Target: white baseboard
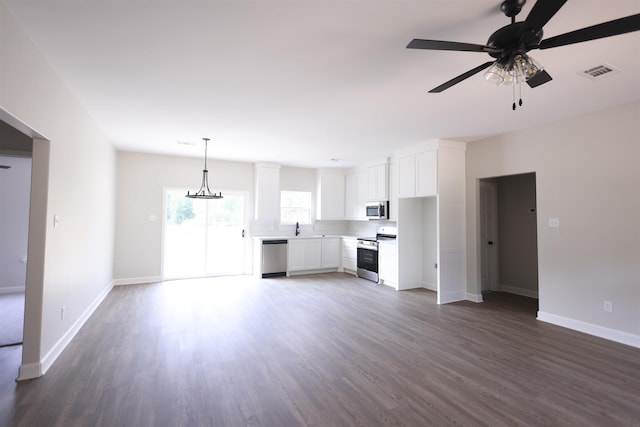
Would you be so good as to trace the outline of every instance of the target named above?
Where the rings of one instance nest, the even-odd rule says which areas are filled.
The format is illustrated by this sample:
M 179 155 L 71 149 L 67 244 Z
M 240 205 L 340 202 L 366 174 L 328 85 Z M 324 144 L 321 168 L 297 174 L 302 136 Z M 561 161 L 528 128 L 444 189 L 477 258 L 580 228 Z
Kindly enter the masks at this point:
M 19 371 L 18 378 L 15 380 L 19 381 L 37 378 L 43 375 L 42 367 L 42 363 L 32 363 L 30 364 L 24 364 L 19 367 Z
M 80 329 L 90 317 L 98 306 L 99 306 L 114 286 L 112 281 L 93 301 L 76 321 L 49 351 L 39 363 L 33 363 L 20 366 L 18 381 L 23 380 L 36 378 L 45 374 L 62 352 L 68 345 Z
M 483 301 L 482 294 L 473 294 L 467 292 L 462 300 L 467 300 L 478 303 Z M 437 292 L 437 285 L 431 283 L 423 282 L 422 285 L 423 288 L 436 292 Z M 450 296 L 446 302 L 450 302 L 459 301 L 459 299 L 454 299 L 459 297 L 461 295 L 457 293 Z
M 343 268 L 342 272 L 352 275 L 357 276 L 357 274 L 356 270 L 352 270 L 348 268 Z
M 483 302 L 483 299 L 482 294 L 475 294 L 467 292 L 466 295 L 466 300 L 477 303 L 479 303 Z
M 0 287 L 0 294 L 20 293 L 24 293 L 25 291 L 25 287 L 23 286 L 15 286 L 11 287 Z
M 458 291 L 454 292 L 444 293 L 439 291 L 437 296 L 438 304 L 446 304 L 448 303 L 462 301 L 466 299 L 466 292 L 462 291 Z
M 437 292 L 437 285 L 435 284 L 423 282 L 422 285 L 423 288 L 433 291 Z
M 291 271 L 287 272 L 287 276 L 293 276 L 302 275 L 315 274 L 333 272 L 337 272 L 337 268 L 333 268 L 319 269 L 311 270 Z
M 500 285 L 498 290 L 505 292 L 514 294 L 527 297 L 532 298 L 538 299 L 538 292 L 537 290 L 533 290 L 520 288 L 509 286 L 504 285 Z
M 544 312 L 538 311 L 537 319 L 545 322 L 564 327 L 592 335 L 609 340 L 639 348 L 640 348 L 640 336 L 612 329 L 597 325 Z
M 146 277 L 116 279 L 113 280 L 113 285 L 116 286 L 139 284 L 159 282 L 163 279 L 159 276 L 148 276 Z

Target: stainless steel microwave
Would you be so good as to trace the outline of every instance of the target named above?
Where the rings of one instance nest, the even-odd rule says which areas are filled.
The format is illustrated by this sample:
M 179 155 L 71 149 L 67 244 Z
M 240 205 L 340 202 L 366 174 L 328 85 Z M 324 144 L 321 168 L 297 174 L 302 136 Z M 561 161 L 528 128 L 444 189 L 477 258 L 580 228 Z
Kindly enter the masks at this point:
M 366 202 L 366 215 L 367 219 L 374 220 L 379 220 L 388 219 L 389 215 L 389 201 L 380 201 L 378 202 Z

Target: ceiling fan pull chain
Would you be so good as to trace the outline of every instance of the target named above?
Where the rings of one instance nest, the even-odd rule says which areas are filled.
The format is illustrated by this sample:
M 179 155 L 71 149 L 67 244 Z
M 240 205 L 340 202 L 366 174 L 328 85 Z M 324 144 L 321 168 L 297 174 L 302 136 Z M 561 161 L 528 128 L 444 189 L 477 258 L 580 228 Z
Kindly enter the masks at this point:
M 519 106 L 522 106 L 523 104 L 521 90 L 522 86 L 522 82 L 520 80 L 519 85 Z
M 512 85 L 512 97 L 513 101 L 512 108 L 514 112 L 516 110 L 515 93 L 515 85 Z

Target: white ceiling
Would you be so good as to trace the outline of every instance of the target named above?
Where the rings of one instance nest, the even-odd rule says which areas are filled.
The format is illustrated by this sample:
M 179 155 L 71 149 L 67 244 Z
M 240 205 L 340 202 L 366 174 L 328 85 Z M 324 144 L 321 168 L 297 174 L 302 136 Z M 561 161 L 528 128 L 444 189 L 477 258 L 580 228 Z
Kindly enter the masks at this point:
M 479 74 L 442 93 L 429 95 L 428 90 L 490 59 L 487 54 L 471 52 L 443 52 L 405 49 L 412 38 L 440 39 L 484 44 L 492 32 L 510 22 L 499 10 L 500 0 L 289 0 L 181 1 L 99 0 L 1 0 L 118 149 L 202 157 L 201 137 L 211 137 L 210 157 L 246 161 L 271 161 L 293 166 L 317 167 L 334 166 L 346 167 L 385 156 L 401 147 L 436 138 L 471 141 L 482 137 L 549 123 L 570 117 L 640 100 L 640 32 L 530 53 L 553 76 L 553 81 L 537 88 L 522 87 L 523 108 L 511 111 L 512 87 L 492 86 Z M 568 2 L 545 27 L 546 37 L 640 12 L 640 0 L 582 0 Z M 623 72 L 593 82 L 576 73 L 606 62 Z M 517 20 L 524 20 L 534 2 L 529 0 Z M 181 145 L 177 141 L 199 143 L 195 146 Z

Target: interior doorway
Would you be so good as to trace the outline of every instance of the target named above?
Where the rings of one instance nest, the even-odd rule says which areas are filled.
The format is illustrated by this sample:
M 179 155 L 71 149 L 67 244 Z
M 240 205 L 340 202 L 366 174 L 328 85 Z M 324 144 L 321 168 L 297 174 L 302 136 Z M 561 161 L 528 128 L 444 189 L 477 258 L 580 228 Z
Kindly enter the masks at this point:
M 0 211 L 0 367 L 4 373 L 0 378 L 0 387 L 15 379 L 15 373 L 18 372 L 23 355 L 25 326 L 25 298 L 27 279 L 27 255 L 30 229 L 29 225 L 31 194 L 31 177 L 33 145 L 33 139 L 3 119 L 11 117 L 0 108 L 0 199 L 2 203 Z
M 245 237 L 247 219 L 248 192 L 224 192 L 223 199 L 207 200 L 197 200 L 185 197 L 187 189 L 180 189 L 166 189 L 164 198 L 163 271 L 163 280 L 201 277 L 239 275 L 245 274 L 247 263 L 247 253 L 250 248 Z
M 3 204 L 0 210 L 0 273 L 0 329 L 0 347 L 16 345 L 21 345 L 23 341 L 23 332 L 27 263 L 28 236 L 29 230 L 29 212 L 31 177 L 31 157 L 26 155 L 3 155 L 0 150 L 0 198 Z
M 493 292 L 504 292 L 538 300 L 537 218 L 536 197 L 536 173 L 521 174 L 481 179 L 479 184 L 480 222 L 481 289 L 484 295 Z

